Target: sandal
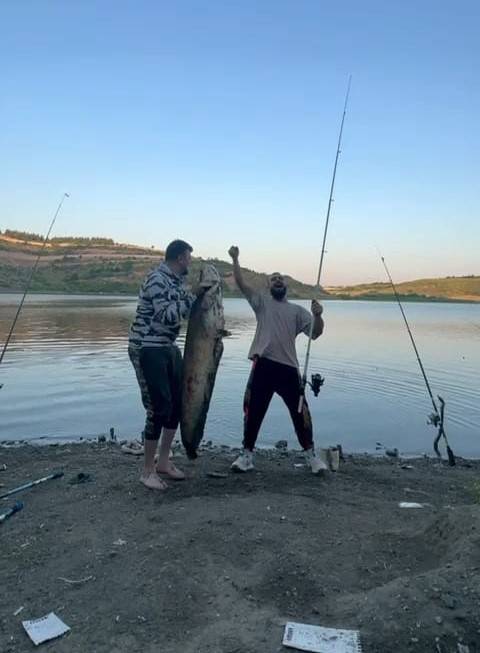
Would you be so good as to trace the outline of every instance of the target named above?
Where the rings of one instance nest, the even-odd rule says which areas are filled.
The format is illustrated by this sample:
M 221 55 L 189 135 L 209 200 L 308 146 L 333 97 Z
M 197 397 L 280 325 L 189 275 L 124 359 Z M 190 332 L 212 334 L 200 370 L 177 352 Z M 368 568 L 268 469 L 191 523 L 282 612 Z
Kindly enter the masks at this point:
M 138 440 L 134 440 L 128 442 L 121 446 L 121 451 L 124 453 L 138 456 L 139 455 L 143 455 L 144 451 L 143 445 Z

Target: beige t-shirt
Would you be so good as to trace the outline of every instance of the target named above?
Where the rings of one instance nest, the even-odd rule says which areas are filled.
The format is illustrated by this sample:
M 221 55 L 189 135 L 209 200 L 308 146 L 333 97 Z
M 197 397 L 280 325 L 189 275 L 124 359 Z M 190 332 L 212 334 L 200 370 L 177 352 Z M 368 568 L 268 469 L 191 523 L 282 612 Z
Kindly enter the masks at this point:
M 298 368 L 298 362 L 295 347 L 295 341 L 298 334 L 302 332 L 308 335 L 311 327 L 312 316 L 306 309 L 285 299 L 281 301 L 275 300 L 270 294 L 253 291 L 247 298 L 256 315 L 257 321 L 256 332 L 249 353 L 249 358 L 253 360 L 254 356 L 264 357 L 276 362 Z

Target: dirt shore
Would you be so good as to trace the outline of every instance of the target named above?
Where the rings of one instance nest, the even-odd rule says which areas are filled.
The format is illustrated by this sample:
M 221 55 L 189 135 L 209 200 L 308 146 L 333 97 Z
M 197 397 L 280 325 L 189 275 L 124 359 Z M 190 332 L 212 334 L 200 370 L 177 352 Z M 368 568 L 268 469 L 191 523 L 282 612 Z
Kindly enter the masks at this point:
M 0 463 L 8 467 L 0 473 L 2 491 L 61 468 L 66 475 L 0 502 L 0 513 L 20 498 L 26 507 L 0 526 L 0 652 L 9 653 L 35 650 L 20 622 L 54 612 L 72 628 L 64 637 L 42 645 L 42 650 L 63 653 L 274 653 L 285 650 L 281 644 L 285 620 L 359 630 L 364 653 L 446 653 L 462 651 L 480 651 L 480 546 L 479 461 L 461 461 L 454 469 L 423 458 L 408 462 L 414 469 L 403 469 L 402 461 L 361 456 L 348 457 L 338 472 L 321 479 L 309 474 L 299 453 L 258 452 L 256 472 L 243 476 L 227 473 L 234 452 L 210 448 L 193 464 L 178 451 L 176 463 L 188 472 L 189 481 L 172 483 L 165 494 L 149 491 L 138 484 L 140 460 L 122 453 L 116 445 L 82 444 L 60 446 L 0 448 Z M 400 509 L 399 501 L 425 503 L 422 509 Z M 76 482 L 80 472 L 91 475 L 85 483 Z M 209 476 L 213 472 L 226 472 L 226 477 Z

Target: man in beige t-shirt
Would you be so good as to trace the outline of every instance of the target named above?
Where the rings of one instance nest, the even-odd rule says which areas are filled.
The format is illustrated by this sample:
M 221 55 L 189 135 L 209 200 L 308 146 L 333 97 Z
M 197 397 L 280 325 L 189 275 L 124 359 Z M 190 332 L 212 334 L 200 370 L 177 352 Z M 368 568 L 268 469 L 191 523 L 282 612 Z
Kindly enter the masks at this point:
M 233 245 L 228 252 L 233 260 L 234 277 L 239 288 L 255 312 L 257 323 L 256 333 L 249 352 L 249 357 L 253 363 L 244 398 L 244 430 L 243 451 L 231 466 L 234 471 L 246 472 L 253 469 L 253 450 L 262 422 L 274 393 L 280 394 L 289 410 L 298 440 L 305 452 L 312 471 L 318 473 L 326 469 L 324 463 L 315 455 L 314 448 L 311 417 L 307 403 L 304 399 L 302 413 L 297 412 L 301 391 L 301 381 L 295 347 L 295 341 L 298 334 L 303 333 L 308 336 L 313 323 L 312 339 L 316 339 L 322 334 L 324 326 L 322 317 L 323 307 L 316 301 L 312 300 L 312 314 L 302 307 L 287 300 L 287 286 L 281 273 L 273 273 L 270 277 L 268 294 L 251 289 L 244 281 L 239 262 L 239 248 Z

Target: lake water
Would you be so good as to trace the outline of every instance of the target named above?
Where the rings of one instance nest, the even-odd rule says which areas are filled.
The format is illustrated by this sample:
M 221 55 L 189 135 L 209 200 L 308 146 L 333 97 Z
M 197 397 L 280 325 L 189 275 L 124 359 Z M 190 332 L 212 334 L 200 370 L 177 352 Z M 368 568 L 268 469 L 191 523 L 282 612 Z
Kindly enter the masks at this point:
M 120 437 L 138 437 L 143 427 L 143 411 L 136 382 L 127 354 L 127 331 L 136 306 L 136 298 L 37 295 L 28 297 L 0 372 L 0 440 L 32 440 L 46 437 L 56 440 L 74 440 L 108 431 L 112 425 Z M 425 422 L 432 408 L 397 305 L 389 302 L 326 301 L 324 315 L 326 326 L 324 335 L 312 345 L 311 372 L 320 372 L 327 379 L 318 399 L 308 394 L 318 444 L 342 444 L 347 451 L 375 451 L 376 441 L 410 454 L 430 452 L 435 430 Z M 412 303 L 405 308 L 435 394 L 441 394 L 447 402 L 446 430 L 453 450 L 460 455 L 480 457 L 480 304 Z M 242 430 L 242 397 L 250 366 L 246 356 L 255 328 L 255 318 L 247 303 L 239 298 L 225 300 L 226 327 L 232 334 L 226 341 L 204 437 L 220 444 L 240 445 Z M 296 445 L 288 414 L 280 399 L 274 397 L 257 443 L 268 447 L 283 438 Z M 4 342 L 20 296 L 0 294 L 0 343 Z M 301 362 L 305 354 L 306 338 L 300 335 L 296 344 Z

